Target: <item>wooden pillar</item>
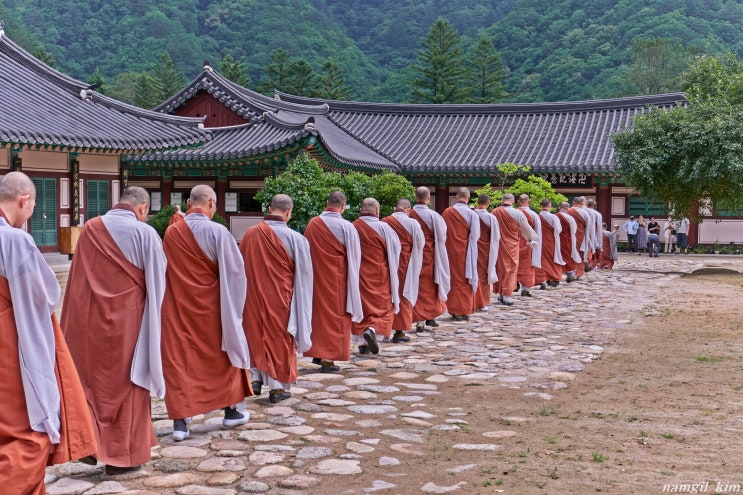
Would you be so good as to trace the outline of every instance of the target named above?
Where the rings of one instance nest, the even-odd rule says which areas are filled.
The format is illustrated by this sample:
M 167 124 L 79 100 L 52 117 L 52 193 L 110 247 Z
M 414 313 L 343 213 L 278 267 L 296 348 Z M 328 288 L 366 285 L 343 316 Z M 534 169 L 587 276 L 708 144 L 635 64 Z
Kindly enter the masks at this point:
M 216 181 L 216 186 L 217 202 L 218 212 L 221 216 L 225 217 L 225 213 L 224 209 L 225 205 L 225 195 L 227 191 L 228 181 L 224 179 L 219 179 L 219 177 Z
M 608 227 L 610 225 L 611 209 L 611 198 L 610 187 L 607 185 L 598 185 L 597 188 L 596 200 L 598 203 L 598 207 L 597 209 L 601 214 Z
M 21 147 L 17 148 L 10 148 L 10 156 L 9 165 L 10 171 L 22 171 L 22 158 L 19 156 L 22 151 Z
M 440 184 L 436 187 L 435 196 L 436 199 L 435 204 L 435 209 L 438 213 L 442 213 L 448 206 L 449 197 L 448 188 L 448 184 L 444 183 L 445 184 Z
M 71 178 L 70 185 L 71 211 L 71 226 L 80 226 L 80 178 L 78 154 L 72 151 L 69 156 L 69 162 Z

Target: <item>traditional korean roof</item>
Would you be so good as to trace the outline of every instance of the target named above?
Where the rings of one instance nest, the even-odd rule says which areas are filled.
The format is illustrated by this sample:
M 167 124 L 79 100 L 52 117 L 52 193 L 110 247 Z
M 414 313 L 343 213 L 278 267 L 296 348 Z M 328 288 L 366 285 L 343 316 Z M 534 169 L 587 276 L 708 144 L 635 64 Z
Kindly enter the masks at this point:
M 90 84 L 73 79 L 42 63 L 10 40 L 4 33 L 2 22 L 0 23 L 0 145 L 7 144 L 85 150 L 111 150 L 128 151 L 155 150 L 187 146 L 198 146 L 209 137 L 209 132 L 202 128 L 203 119 L 185 118 L 142 109 L 115 100 L 96 92 Z
M 203 161 L 243 159 L 278 150 L 311 136 L 315 139 L 308 139 L 306 148 L 309 153 L 326 155 L 339 164 L 370 171 L 389 170 L 398 171 L 396 164 L 365 145 L 328 119 L 328 105 L 322 102 L 314 102 L 307 104 L 292 103 L 269 97 L 240 86 L 225 78 L 206 64 L 201 73 L 178 93 L 154 109 L 163 112 L 174 112 L 201 91 L 207 92 L 226 106 L 246 119 L 245 125 L 211 129 L 214 138 L 199 149 L 154 153 L 135 158 L 135 160 L 180 161 Z M 322 148 L 322 152 L 316 149 L 316 143 Z
M 497 164 L 509 162 L 530 166 L 536 173 L 610 173 L 615 172 L 611 134 L 631 125 L 631 118 L 651 107 L 667 108 L 686 103 L 683 93 L 678 93 L 586 101 L 530 104 L 443 105 L 365 103 L 317 100 L 277 92 L 275 96 L 283 101 L 304 105 L 325 103 L 329 106 L 328 119 L 355 139 L 398 164 L 402 173 L 408 175 L 472 174 L 481 175 L 493 172 Z

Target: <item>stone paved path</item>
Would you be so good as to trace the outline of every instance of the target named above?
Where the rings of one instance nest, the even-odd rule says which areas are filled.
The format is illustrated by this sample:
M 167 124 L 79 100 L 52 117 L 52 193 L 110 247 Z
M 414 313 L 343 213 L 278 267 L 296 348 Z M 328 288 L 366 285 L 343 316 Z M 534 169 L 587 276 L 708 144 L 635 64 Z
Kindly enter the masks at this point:
M 468 406 L 440 408 L 436 402 L 443 384 L 493 383 L 522 391 L 524 396 L 548 401 L 571 382 L 587 365 L 600 358 L 606 345 L 641 312 L 652 313 L 651 297 L 681 274 L 707 266 L 724 266 L 741 272 L 739 257 L 719 258 L 675 256 L 652 259 L 642 256 L 623 255 L 615 271 L 591 272 L 581 281 L 545 291 L 534 291 L 535 298 L 517 297 L 515 306 L 492 305 L 490 311 L 473 314 L 469 322 L 452 322 L 448 316 L 441 317 L 438 330 L 411 338 L 410 344 L 382 344 L 378 357 L 353 356 L 351 363 L 341 363 L 341 374 L 321 374 L 306 358 L 300 358 L 300 375 L 291 399 L 272 406 L 265 395 L 246 400 L 251 422 L 233 430 L 221 428 L 221 411 L 194 418 L 189 439 L 175 444 L 162 400 L 153 402 L 153 421 L 160 444 L 153 449 L 153 458 L 142 471 L 130 475 L 106 476 L 100 463 L 96 468 L 75 462 L 47 469 L 47 490 L 50 495 L 77 494 L 131 494 L 230 495 L 242 493 L 292 494 L 393 493 L 405 474 L 426 468 L 420 461 L 429 432 L 467 428 Z M 466 492 L 463 482 L 457 481 L 457 474 L 477 468 L 478 464 L 452 465 L 445 479 L 434 475 L 418 488 L 424 493 Z M 474 442 L 451 445 L 454 450 L 489 452 L 500 449 L 498 444 L 514 434 L 507 429 L 497 429 L 468 436 Z M 362 487 L 353 482 L 355 476 L 373 468 L 383 475 Z M 66 277 L 64 273 L 58 275 L 63 285 Z

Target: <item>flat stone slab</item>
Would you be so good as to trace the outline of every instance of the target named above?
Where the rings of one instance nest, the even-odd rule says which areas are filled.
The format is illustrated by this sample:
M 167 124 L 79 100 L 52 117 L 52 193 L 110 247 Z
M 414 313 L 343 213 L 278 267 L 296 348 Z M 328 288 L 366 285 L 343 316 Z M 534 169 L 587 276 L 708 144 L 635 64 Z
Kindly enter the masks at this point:
M 317 413 L 310 416 L 314 419 L 319 419 L 339 422 L 343 421 L 347 421 L 355 417 L 351 415 L 347 415 L 332 413 Z
M 238 485 L 238 489 L 242 492 L 253 493 L 262 493 L 267 492 L 271 487 L 265 483 L 258 481 L 250 480 L 252 481 L 246 481 Z
M 379 433 L 399 439 L 408 442 L 420 443 L 424 443 L 425 439 L 425 430 L 407 429 L 392 429 L 390 430 L 381 430 Z
M 81 494 L 95 486 L 94 484 L 87 481 L 68 478 L 62 478 L 50 486 L 46 487 L 46 493 L 50 495 L 77 495 Z
M 348 409 L 353 412 L 359 414 L 389 414 L 397 412 L 397 408 L 393 406 L 383 405 L 356 405 L 352 406 L 349 406 Z
M 182 446 L 176 446 L 172 447 L 166 447 L 160 451 L 161 456 L 166 457 L 183 459 L 204 457 L 208 455 L 208 451 L 204 449 L 194 447 Z
M 328 447 L 303 447 L 296 455 L 296 459 L 315 459 L 319 458 L 326 457 L 333 455 L 333 449 Z
M 447 473 L 455 474 L 467 471 L 475 468 L 478 467 L 478 464 L 466 464 L 468 465 L 463 465 L 454 467 L 447 470 Z
M 278 485 L 283 488 L 305 490 L 313 487 L 320 483 L 321 479 L 316 477 L 305 475 L 301 475 L 297 474 L 286 478 L 280 481 L 279 481 Z
M 434 493 L 436 494 L 453 492 L 457 490 L 467 483 L 463 481 L 451 486 L 446 487 L 444 486 L 439 486 L 431 482 L 426 483 L 421 487 L 421 491 L 428 493 Z
M 215 488 L 196 485 L 190 485 L 180 488 L 175 492 L 179 495 L 235 495 L 236 493 L 235 489 L 219 488 Z
M 436 415 L 420 410 L 401 414 L 401 416 L 413 418 L 424 419 L 429 419 L 434 418 L 437 416 Z
M 394 457 L 382 456 L 379 460 L 379 465 L 382 466 L 396 466 L 401 464 L 400 460 Z
M 495 451 L 501 449 L 500 445 L 490 444 L 455 444 L 451 447 L 458 450 L 479 451 Z
M 283 462 L 286 456 L 283 454 L 272 452 L 257 451 L 250 454 L 249 459 L 250 464 L 255 465 L 260 465 L 275 464 Z
M 489 438 L 509 438 L 517 436 L 518 434 L 517 432 L 509 430 L 501 430 L 497 431 L 492 431 L 483 433 L 483 436 Z
M 362 473 L 362 469 L 359 465 L 360 461 L 356 460 L 327 459 L 319 462 L 317 465 L 310 469 L 310 472 L 315 474 L 336 475 L 349 475 Z
M 375 450 L 373 447 L 356 442 L 349 442 L 345 445 L 347 449 L 357 453 L 362 454 L 372 452 Z
M 175 488 L 196 483 L 200 480 L 196 475 L 189 473 L 177 473 L 164 476 L 152 477 L 144 480 L 143 485 L 147 487 L 156 488 Z
M 374 480 L 371 487 L 363 489 L 365 493 L 370 493 L 381 490 L 389 490 L 396 487 L 396 485 L 382 480 Z
M 129 490 L 120 483 L 116 481 L 104 481 L 93 488 L 84 492 L 84 495 L 104 495 L 117 494 L 122 493 Z
M 277 465 L 270 465 L 261 468 L 252 475 L 257 478 L 282 477 L 290 476 L 294 474 L 294 471 L 289 468 L 285 466 Z
M 438 389 L 437 385 L 433 384 L 423 383 L 397 383 L 394 385 L 398 385 L 408 389 L 417 390 L 436 390 Z
M 351 387 L 355 387 L 361 385 L 367 385 L 380 383 L 378 379 L 367 377 L 354 377 L 343 380 L 343 384 Z
M 279 440 L 286 438 L 288 434 L 273 430 L 257 430 L 253 431 L 243 431 L 239 433 L 239 439 L 254 442 L 267 442 Z

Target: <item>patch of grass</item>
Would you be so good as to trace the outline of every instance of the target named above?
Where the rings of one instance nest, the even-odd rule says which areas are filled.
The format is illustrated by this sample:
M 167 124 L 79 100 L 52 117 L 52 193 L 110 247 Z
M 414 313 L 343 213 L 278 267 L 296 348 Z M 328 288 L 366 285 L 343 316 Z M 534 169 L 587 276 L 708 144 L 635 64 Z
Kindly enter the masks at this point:
M 555 444 L 556 442 L 554 438 L 552 437 L 545 437 L 545 439 L 546 443 L 551 444 Z
M 602 454 L 594 452 L 593 454 L 592 452 L 592 461 L 597 463 L 601 463 L 607 460 L 609 458 L 608 457 Z
M 666 439 L 672 439 L 676 436 L 674 434 L 666 433 L 662 434 L 661 433 L 661 438 L 662 437 Z
M 603 413 L 597 412 L 592 412 L 590 416 L 592 418 L 599 419 L 603 419 L 604 417 Z
M 644 430 L 640 430 L 640 434 L 639 432 L 640 437 L 647 437 L 648 435 L 648 433 Z
M 697 356 L 695 359 L 697 362 L 706 364 L 710 364 L 719 362 L 723 360 L 722 358 L 718 357 Z
M 557 473 L 557 467 L 555 467 L 551 470 L 547 469 L 548 475 L 551 479 L 558 479 L 559 477 L 559 475 Z
M 522 451 L 518 453 L 518 456 L 521 458 L 525 458 L 530 452 L 530 447 L 528 447 L 526 451 Z
M 488 479 L 489 480 L 485 480 L 485 483 L 484 481 L 483 486 L 487 487 L 492 485 L 493 484 L 492 480 Z
M 629 415 L 627 419 L 628 422 L 633 422 L 638 420 L 638 417 L 634 415 Z
M 558 411 L 559 408 L 557 408 L 553 406 L 543 406 L 540 410 L 540 416 L 547 416 L 556 415 Z
M 676 474 L 675 472 L 667 471 L 660 471 L 661 476 L 662 475 L 672 477 L 670 476 L 675 476 Z
M 496 486 L 500 486 L 503 485 L 504 481 L 502 478 L 498 478 L 500 479 L 495 480 L 495 484 Z

